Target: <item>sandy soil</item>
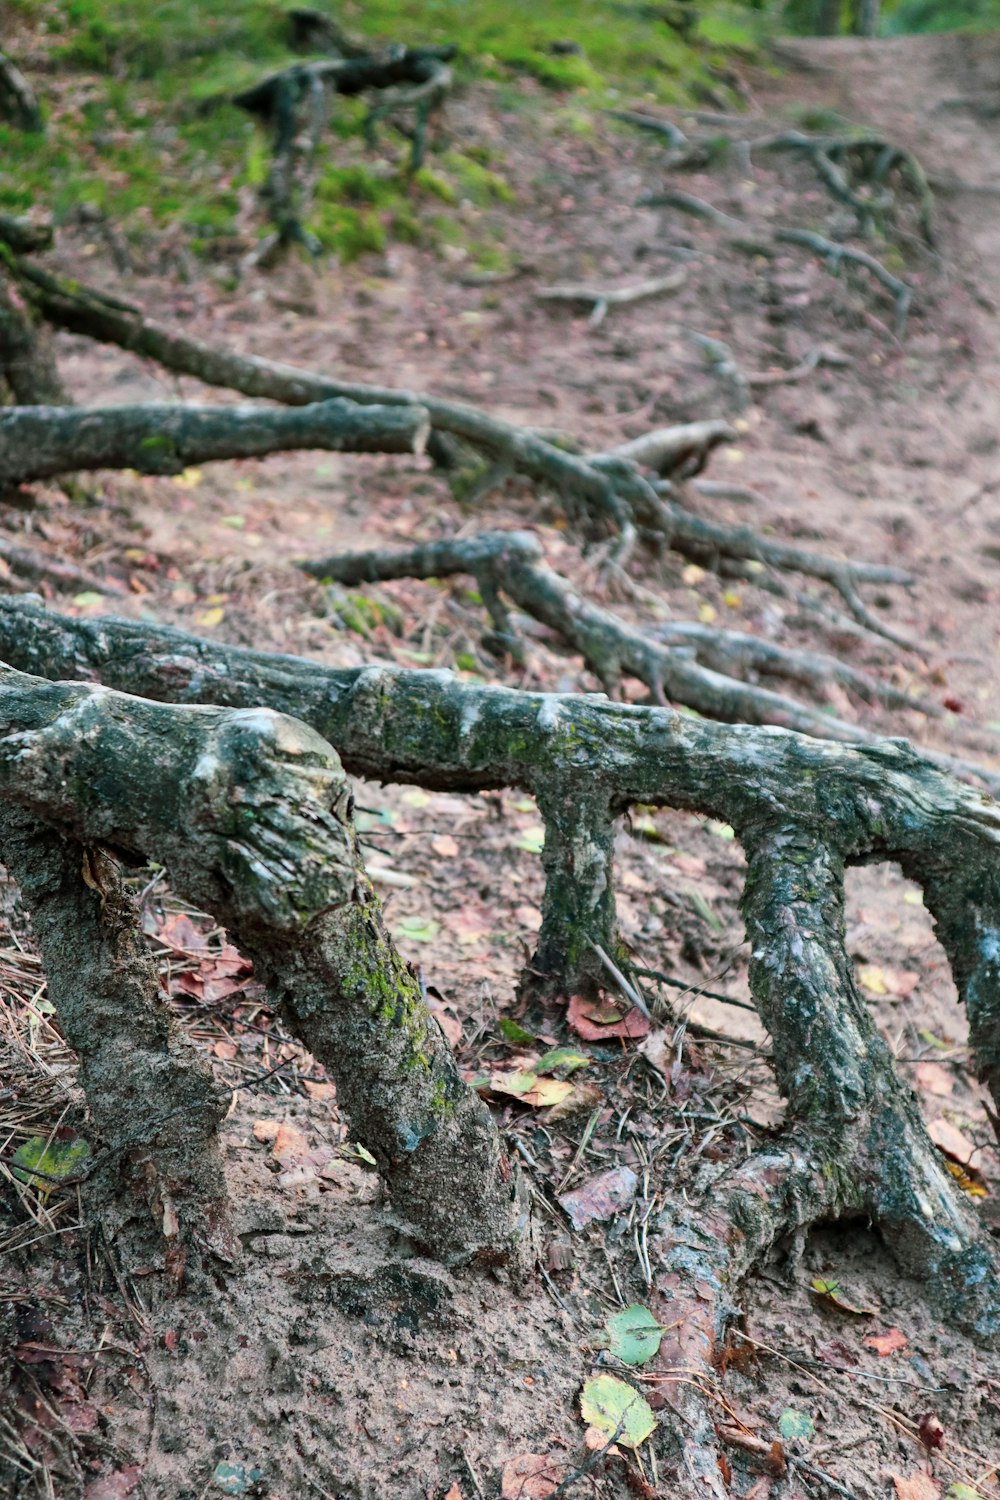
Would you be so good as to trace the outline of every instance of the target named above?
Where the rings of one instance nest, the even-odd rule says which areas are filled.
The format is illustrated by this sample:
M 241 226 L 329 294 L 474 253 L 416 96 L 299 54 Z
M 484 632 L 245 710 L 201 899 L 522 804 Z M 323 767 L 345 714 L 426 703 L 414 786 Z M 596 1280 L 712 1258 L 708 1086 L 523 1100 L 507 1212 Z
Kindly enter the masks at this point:
M 938 252 L 904 241 L 895 252 L 917 293 L 904 343 L 891 336 L 891 307 L 861 274 L 843 280 L 795 253 L 767 265 L 723 250 L 703 224 L 635 204 L 664 181 L 661 146 L 601 118 L 590 135 L 556 131 L 531 93 L 525 110 L 503 110 L 488 89 L 452 104 L 449 127 L 506 149 L 517 205 L 459 210 L 479 234 L 496 233 L 526 267 L 517 280 L 473 286 L 461 251 L 440 259 L 404 246 L 350 270 L 287 268 L 231 289 L 139 273 L 125 290 L 164 317 L 227 344 L 353 377 L 465 397 L 525 423 L 565 429 L 596 449 L 667 422 L 725 413 L 727 396 L 688 336 L 692 330 L 726 340 L 744 372 L 792 367 L 814 347 L 836 347 L 851 363 L 761 391 L 709 476 L 756 488 L 756 503 L 688 497 L 704 513 L 872 561 L 905 562 L 918 582 L 871 599 L 882 618 L 925 645 L 923 654 L 825 624 L 811 608 L 666 558 L 636 563 L 664 618 L 695 618 L 841 654 L 920 696 L 941 716 L 871 709 L 831 686 L 828 700 L 839 715 L 1000 770 L 1000 684 L 993 669 L 1000 593 L 1000 286 L 1000 124 L 954 102 L 1000 87 L 1000 45 L 981 38 L 795 44 L 800 66 L 748 78 L 758 128 L 830 108 L 917 151 L 938 191 Z M 329 1084 L 275 1028 L 251 986 L 234 1006 L 205 998 L 214 947 L 160 945 L 178 1011 L 235 1091 L 224 1140 L 246 1254 L 241 1274 L 167 1296 L 158 1266 L 122 1268 L 100 1234 L 66 1230 L 10 1255 L 9 1327 L 29 1472 L 0 1456 L 11 1494 L 196 1500 L 216 1494 L 453 1500 L 537 1494 L 505 1466 L 522 1454 L 547 1455 L 559 1475 L 584 1464 L 580 1383 L 609 1360 L 599 1346 L 607 1313 L 647 1296 L 640 1233 L 742 1140 L 777 1120 L 754 1016 L 701 995 L 702 988 L 746 1001 L 739 852 L 721 827 L 661 813 L 621 830 L 618 875 L 622 928 L 639 961 L 691 984 L 687 1013 L 757 1050 L 687 1040 L 670 1091 L 622 1049 L 592 1048 L 589 1104 L 559 1121 L 511 1103 L 499 1120 L 533 1176 L 547 1272 L 524 1289 L 450 1275 L 397 1242 L 380 1217 L 374 1180 L 344 1137 Z M 300 578 L 296 556 L 520 523 L 536 527 L 552 563 L 601 593 L 556 509 L 514 484 L 471 511 L 422 463 L 300 455 L 206 469 L 174 481 L 109 477 L 103 506 L 69 502 L 55 489 L 0 515 L 4 533 L 131 582 L 123 611 L 344 665 L 379 658 L 501 672 L 481 646 L 482 617 L 463 589 L 405 582 L 370 591 L 364 634 L 345 629 L 342 602 Z M 789 1408 L 812 1419 L 813 1436 L 787 1444 L 793 1471 L 780 1481 L 731 1451 L 734 1496 L 875 1496 L 1000 1495 L 1000 1361 L 939 1326 L 923 1286 L 899 1277 L 887 1249 L 860 1225 L 814 1234 L 800 1259 L 780 1257 L 745 1289 L 745 1329 L 757 1352 L 726 1372 L 723 1396 L 751 1432 L 770 1444 Z M 537 925 L 541 888 L 535 809 L 516 795 L 462 798 L 367 785 L 359 790 L 371 860 L 401 946 L 420 967 L 470 1074 L 523 1057 L 499 1033 Z M 930 1121 L 962 1133 L 987 1194 L 980 1211 L 999 1230 L 1000 1166 L 980 1092 L 968 1074 L 964 1019 L 920 895 L 892 868 L 852 873 L 848 939 L 879 1020 Z M 756 222 L 830 223 L 831 206 L 807 169 L 781 158 L 730 159 L 675 184 Z M 58 342 L 69 388 L 94 402 L 205 394 L 119 352 L 67 338 Z M 682 263 L 689 279 L 676 298 L 615 310 L 594 330 L 578 309 L 539 308 L 538 286 L 576 280 L 623 285 Z M 575 1481 L 574 1495 L 675 1494 L 673 1439 L 665 1423 L 635 1460 L 611 1457 Z M 553 1195 L 621 1164 L 640 1174 L 637 1206 L 610 1222 L 573 1233 Z M 522 685 L 594 689 L 579 661 L 532 637 Z M 12 1012 L 25 1016 L 39 977 L 23 960 L 6 978 Z M 62 263 L 99 282 L 101 258 L 70 237 Z M 811 1278 L 836 1279 L 858 1315 L 814 1296 Z M 158 890 L 148 900 L 150 930 L 162 933 L 176 909 Z M 520 1018 L 558 1041 L 567 1037 L 560 1010 Z M 44 1018 L 31 1045 L 58 1068 L 58 1047 Z M 31 1239 L 17 1200 L 4 1201 L 5 1229 Z M 53 596 L 54 607 L 101 614 L 108 602 Z M 944 1427 L 943 1447 L 926 1442 L 931 1415 Z M 865 1341 L 897 1329 L 887 1353 Z M 26 943 L 15 905 L 8 926 Z

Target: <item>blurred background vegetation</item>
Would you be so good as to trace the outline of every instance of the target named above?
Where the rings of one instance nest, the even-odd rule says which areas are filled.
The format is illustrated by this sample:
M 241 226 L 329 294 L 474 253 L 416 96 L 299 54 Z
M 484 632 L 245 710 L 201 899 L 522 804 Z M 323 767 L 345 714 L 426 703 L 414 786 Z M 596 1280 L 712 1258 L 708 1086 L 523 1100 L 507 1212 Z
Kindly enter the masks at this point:
M 284 0 L 0 0 L 2 44 L 31 79 L 42 105 L 46 130 L 32 135 L 0 122 L 0 211 L 50 210 L 58 224 L 110 220 L 127 241 L 175 231 L 194 254 L 217 258 L 229 239 L 267 231 L 257 200 L 271 160 L 269 134 L 230 101 L 236 91 L 296 59 Z M 850 31 L 858 1 L 813 0 L 642 3 L 638 0 L 540 0 L 529 6 L 502 0 L 314 0 L 352 37 L 375 44 L 453 42 L 460 50 L 455 66 L 458 89 L 473 79 L 489 82 L 498 111 L 533 113 L 543 127 L 586 136 L 593 128 L 593 111 L 619 101 L 740 107 L 732 70 L 751 57 L 768 65 L 766 42 L 782 33 L 812 33 L 824 25 Z M 323 249 L 345 261 L 401 240 L 442 248 L 457 243 L 483 270 L 503 270 L 507 251 L 490 227 L 489 210 L 515 197 L 502 144 L 468 143 L 450 126 L 416 175 L 407 171 L 408 145 L 394 130 L 382 128 L 376 152 L 364 144 L 362 101 L 337 97 L 332 110 L 336 149 L 324 153 L 309 222 Z M 879 25 L 887 33 L 992 27 L 1000 23 L 1000 0 L 885 0 Z

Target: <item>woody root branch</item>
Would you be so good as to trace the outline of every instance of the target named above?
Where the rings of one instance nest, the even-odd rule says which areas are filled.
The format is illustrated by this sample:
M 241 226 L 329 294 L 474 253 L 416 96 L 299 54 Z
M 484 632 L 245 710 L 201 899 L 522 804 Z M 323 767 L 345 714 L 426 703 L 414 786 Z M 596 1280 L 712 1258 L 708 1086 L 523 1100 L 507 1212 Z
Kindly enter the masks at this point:
M 86 675 L 145 697 L 291 709 L 336 747 L 350 773 L 460 792 L 514 786 L 535 796 L 545 825 L 543 922 L 527 978 L 561 992 L 600 981 L 598 948 L 629 969 L 615 923 L 613 848 L 616 820 L 636 802 L 693 811 L 730 823 L 748 858 L 743 907 L 752 954 L 750 976 L 755 1003 L 773 1040 L 773 1065 L 788 1108 L 785 1129 L 745 1161 L 723 1165 L 705 1200 L 667 1210 L 650 1245 L 664 1339 L 657 1379 L 678 1415 L 680 1492 L 723 1495 L 711 1415 L 726 1331 L 737 1314 L 740 1280 L 780 1239 L 801 1237 L 814 1223 L 855 1216 L 875 1225 L 907 1272 L 924 1278 L 942 1313 L 988 1344 L 1000 1339 L 1000 1260 L 971 1203 L 947 1172 L 858 990 L 844 938 L 844 870 L 850 864 L 892 860 L 921 886 L 968 1012 L 971 1050 L 980 1076 L 1000 1110 L 1000 811 L 991 797 L 951 779 L 898 740 L 846 746 L 777 729 L 696 721 L 666 709 L 465 684 L 448 674 L 377 667 L 345 670 L 223 646 L 175 631 L 118 621 L 61 619 L 22 602 L 0 603 L 0 653 L 51 676 Z M 72 827 L 77 837 L 158 848 L 179 887 L 230 924 L 257 957 L 307 1044 L 338 1067 L 324 1044 L 345 988 L 329 959 L 328 872 L 315 866 L 330 812 L 311 815 L 306 843 L 285 844 L 284 814 L 272 813 L 257 830 L 204 794 L 187 759 L 190 812 L 130 785 L 143 813 L 127 826 L 94 792 L 80 809 L 65 788 L 100 785 L 92 773 L 93 735 L 80 742 L 70 726 L 127 714 L 156 723 L 159 744 L 172 721 L 167 710 L 63 684 L 50 689 L 18 678 L 3 693 L 18 708 L 0 745 L 0 781 L 21 806 Z M 341 786 L 316 738 L 265 715 L 177 717 L 227 744 L 300 744 L 292 759 L 313 789 Z M 289 887 L 263 888 L 254 874 L 246 897 L 239 896 L 249 840 Z M 368 894 L 347 908 L 353 940 L 374 920 Z M 264 793 L 276 751 L 268 747 L 259 783 L 241 762 L 240 777 Z M 14 780 L 13 744 L 38 746 Z M 345 1085 L 347 1108 L 364 1113 L 357 1082 Z M 348 869 L 343 820 L 337 834 L 337 870 Z M 323 990 L 305 972 L 314 962 L 322 967 Z M 370 1038 L 370 1022 L 349 1009 L 362 1033 Z M 390 963 L 385 947 L 368 948 L 375 961 Z M 218 854 L 201 871 L 206 841 Z

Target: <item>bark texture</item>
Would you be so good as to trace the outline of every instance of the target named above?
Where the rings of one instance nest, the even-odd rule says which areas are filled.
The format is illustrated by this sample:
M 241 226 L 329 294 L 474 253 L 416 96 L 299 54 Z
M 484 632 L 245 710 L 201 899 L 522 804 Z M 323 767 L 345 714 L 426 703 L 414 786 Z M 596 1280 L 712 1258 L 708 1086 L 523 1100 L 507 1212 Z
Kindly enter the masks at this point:
M 352 798 L 341 763 L 332 748 L 307 726 L 271 711 L 168 707 L 87 685 L 43 683 L 6 668 L 0 671 L 0 790 L 23 812 L 88 845 L 128 849 L 163 861 L 178 892 L 219 919 L 251 958 L 290 1027 L 330 1070 L 354 1133 L 379 1162 L 396 1221 L 421 1244 L 447 1260 L 516 1260 L 526 1252 L 527 1221 L 519 1183 L 485 1106 L 463 1082 L 440 1029 L 423 1002 L 418 979 L 393 950 L 361 860 L 351 816 Z
M 16 407 L 0 410 L 0 483 L 18 483 L 83 469 L 129 468 L 152 474 L 175 474 L 192 464 L 237 457 L 254 457 L 297 448 L 361 452 L 421 452 L 429 426 L 421 408 L 362 408 L 348 401 L 333 400 L 285 410 L 245 406 L 232 408 L 159 405 L 155 404 L 70 410 L 49 406 Z

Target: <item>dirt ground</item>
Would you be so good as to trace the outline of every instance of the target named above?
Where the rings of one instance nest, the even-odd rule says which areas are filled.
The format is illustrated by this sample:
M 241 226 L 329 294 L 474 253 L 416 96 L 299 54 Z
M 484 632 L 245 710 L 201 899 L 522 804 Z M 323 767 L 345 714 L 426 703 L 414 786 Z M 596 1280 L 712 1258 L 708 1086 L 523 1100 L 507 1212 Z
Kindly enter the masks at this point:
M 380 1217 L 375 1179 L 339 1124 L 331 1085 L 285 1037 L 210 923 L 184 911 L 154 882 L 143 906 L 178 1013 L 234 1091 L 224 1139 L 245 1257 L 240 1273 L 170 1295 L 160 1265 L 125 1266 L 73 1196 L 29 1213 L 9 1181 L 0 1195 L 8 1348 L 0 1363 L 18 1395 L 13 1427 L 0 1429 L 0 1489 L 6 1494 L 197 1500 L 218 1494 L 452 1500 L 544 1495 L 588 1461 L 578 1395 L 588 1374 L 618 1367 L 600 1343 L 608 1314 L 649 1297 L 647 1240 L 678 1200 L 779 1119 L 756 1017 L 702 992 L 747 1002 L 738 851 L 727 828 L 677 814 L 636 814 L 619 838 L 617 874 L 622 930 L 638 961 L 691 987 L 663 995 L 730 1043 L 678 1035 L 666 1077 L 629 1045 L 593 1046 L 569 1113 L 495 1099 L 499 1121 L 534 1184 L 545 1271 L 524 1288 L 448 1273 L 400 1244 Z M 851 361 L 758 391 L 707 476 L 756 490 L 756 502 L 688 496 L 700 512 L 819 548 L 912 569 L 917 583 L 870 596 L 878 615 L 925 646 L 921 653 L 827 623 L 805 604 L 668 558 L 632 565 L 656 600 L 645 620 L 697 619 L 839 654 L 920 697 L 938 716 L 874 708 L 830 687 L 836 714 L 1000 771 L 1000 680 L 993 668 L 1000 625 L 1000 121 L 961 103 L 1000 89 L 1000 42 L 990 37 L 789 43 L 784 71 L 746 74 L 755 133 L 832 110 L 917 152 L 937 194 L 937 251 L 904 242 L 895 250 L 916 293 L 904 341 L 892 336 L 892 306 L 861 272 L 844 278 L 797 252 L 765 264 L 723 249 L 705 224 L 636 202 L 664 184 L 662 144 L 599 115 L 590 130 L 557 130 L 530 85 L 518 109 L 485 85 L 450 105 L 448 127 L 504 148 L 517 202 L 456 212 L 507 247 L 523 274 L 484 286 L 459 248 L 441 257 L 405 245 L 346 269 L 290 266 L 231 285 L 229 266 L 186 283 L 139 269 L 122 284 L 81 231 L 63 240 L 60 264 L 211 340 L 352 378 L 466 398 L 519 422 L 567 431 L 597 450 L 661 424 L 727 413 L 726 391 L 690 339 L 691 330 L 725 340 L 745 373 L 791 368 L 819 345 Z M 513 483 L 469 508 L 427 462 L 296 455 L 189 472 L 175 480 L 103 477 L 101 506 L 51 490 L 0 511 L 2 534 L 129 583 L 116 611 L 346 666 L 377 659 L 502 675 L 480 642 L 484 620 L 467 588 L 404 582 L 345 596 L 303 580 L 295 558 L 518 524 L 537 529 L 549 561 L 600 596 L 605 587 L 554 504 Z M 784 1439 L 790 1470 L 779 1479 L 751 1451 L 728 1449 L 734 1497 L 1000 1497 L 1000 1360 L 938 1324 L 926 1287 L 899 1276 L 888 1250 L 861 1224 L 818 1232 L 745 1286 L 745 1351 L 720 1382 L 723 1402 L 766 1448 L 801 1414 L 809 1435 Z M 470 1077 L 527 1061 L 569 1035 L 562 1009 L 519 1013 L 514 989 L 540 918 L 539 816 L 517 794 L 459 797 L 368 784 L 358 789 L 369 862 L 399 943 L 414 962 Z M 919 893 L 894 868 L 851 873 L 848 944 L 879 1021 L 941 1144 L 967 1164 L 981 1214 L 1000 1234 L 1000 1164 L 981 1093 L 968 1074 L 964 1016 Z M 9 891 L 3 966 L 6 1110 L 50 1123 L 79 1107 L 14 893 Z M 754 221 L 816 225 L 836 213 L 807 167 L 776 156 L 730 157 L 673 184 Z M 78 399 L 114 402 L 206 394 L 116 350 L 60 337 L 60 368 Z M 666 1419 L 638 1453 L 602 1458 L 563 1493 L 675 1495 L 676 1440 Z M 622 286 L 681 264 L 688 280 L 673 298 L 614 309 L 593 329 L 583 309 L 540 306 L 537 287 L 575 280 Z M 576 1232 L 556 1196 L 623 1165 L 639 1176 L 634 1205 Z M 519 686 L 596 690 L 578 660 L 535 633 Z M 53 608 L 96 616 L 110 602 L 53 593 Z M 539 1454 L 550 1468 L 529 1484 L 512 1460 Z M 810 1290 L 815 1277 L 839 1283 L 839 1303 Z M 611 597 L 613 608 L 642 619 L 640 602 Z M 500 1019 L 532 1032 L 518 1049 Z

